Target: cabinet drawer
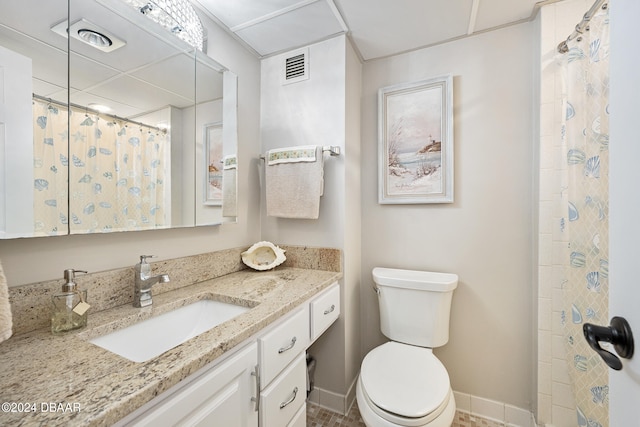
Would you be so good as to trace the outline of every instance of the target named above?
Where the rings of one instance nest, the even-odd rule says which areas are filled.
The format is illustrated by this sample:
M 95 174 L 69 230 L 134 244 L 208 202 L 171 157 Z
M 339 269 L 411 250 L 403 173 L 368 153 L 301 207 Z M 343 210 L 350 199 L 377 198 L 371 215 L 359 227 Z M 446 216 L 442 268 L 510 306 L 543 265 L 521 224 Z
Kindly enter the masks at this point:
M 305 403 L 302 407 L 290 422 L 287 426 L 288 427 L 306 427 L 306 405 Z
M 258 339 L 259 344 L 261 384 L 263 389 L 298 355 L 302 352 L 305 351 L 309 344 L 309 314 L 308 307 L 305 305 L 302 310 L 297 312 L 281 324 L 271 331 Z
M 336 283 L 321 295 L 313 300 L 310 304 L 311 327 L 310 331 L 311 341 L 313 341 L 317 338 L 339 317 L 340 311 L 340 286 Z
M 276 427 L 287 426 L 305 403 L 306 397 L 306 363 L 305 354 L 303 353 L 279 376 L 275 379 L 271 385 L 261 393 L 260 415 L 262 427 Z

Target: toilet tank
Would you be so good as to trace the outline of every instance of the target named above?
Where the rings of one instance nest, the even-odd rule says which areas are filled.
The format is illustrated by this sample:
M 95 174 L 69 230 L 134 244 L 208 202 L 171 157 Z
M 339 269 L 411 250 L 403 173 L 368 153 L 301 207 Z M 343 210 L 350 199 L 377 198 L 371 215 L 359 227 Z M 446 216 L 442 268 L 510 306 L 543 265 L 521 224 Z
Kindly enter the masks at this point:
M 449 330 L 450 310 L 453 292 L 459 282 L 456 274 L 432 272 L 394 269 L 377 267 L 373 269 L 373 278 L 377 289 L 380 314 L 380 324 L 382 333 L 391 340 L 418 346 L 432 348 L 438 347 L 447 343 L 449 338 Z

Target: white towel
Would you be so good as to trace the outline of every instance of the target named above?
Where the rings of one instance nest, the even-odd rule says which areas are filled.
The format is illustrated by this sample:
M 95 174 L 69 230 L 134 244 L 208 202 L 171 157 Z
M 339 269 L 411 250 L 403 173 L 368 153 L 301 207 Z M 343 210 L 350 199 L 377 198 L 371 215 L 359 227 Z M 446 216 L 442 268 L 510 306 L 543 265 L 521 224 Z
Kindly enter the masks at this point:
M 265 171 L 266 202 L 267 216 L 290 218 L 318 219 L 319 215 L 320 198 L 323 192 L 323 156 L 322 147 L 316 146 L 300 146 L 271 150 L 267 153 Z
M 223 167 L 222 198 L 222 217 L 237 217 L 237 155 L 230 155 L 223 158 Z
M 9 300 L 8 286 L 1 264 L 0 267 L 0 343 L 12 336 L 12 315 Z

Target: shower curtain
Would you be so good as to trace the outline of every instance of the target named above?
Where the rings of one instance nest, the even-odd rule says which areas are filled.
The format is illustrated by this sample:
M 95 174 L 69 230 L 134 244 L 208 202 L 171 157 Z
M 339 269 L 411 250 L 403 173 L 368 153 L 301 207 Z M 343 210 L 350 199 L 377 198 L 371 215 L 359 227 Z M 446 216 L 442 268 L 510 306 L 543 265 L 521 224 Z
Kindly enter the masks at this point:
M 68 234 L 68 222 L 67 203 L 68 197 L 67 148 L 68 135 L 67 128 L 67 108 L 60 108 L 52 104 L 33 99 L 33 117 L 34 179 L 34 236 L 63 235 Z
M 70 194 L 69 209 L 71 233 L 87 233 L 166 228 L 165 189 L 169 183 L 167 179 L 170 174 L 165 171 L 169 160 L 164 156 L 169 152 L 166 133 L 146 126 L 108 118 L 72 107 L 69 122 L 69 164 Z
M 585 322 L 608 325 L 608 197 L 609 139 L 608 134 L 609 112 L 608 107 L 609 71 L 609 30 L 608 9 L 603 9 L 591 19 L 589 32 L 569 44 L 570 50 L 562 58 L 564 79 L 563 122 L 561 130 L 564 165 L 561 194 L 565 212 L 560 225 L 562 240 L 567 243 L 562 319 L 565 331 L 568 368 L 576 402 L 578 427 L 608 427 L 608 367 L 588 345 L 583 336 L 582 327 Z
M 36 196 L 34 208 L 37 226 L 48 234 L 67 234 L 67 227 L 72 234 L 165 228 L 170 223 L 170 197 L 167 191 L 170 187 L 170 156 L 169 137 L 165 132 L 146 126 L 104 116 L 75 107 L 68 113 L 67 109 L 34 99 L 34 139 L 36 174 L 34 192 Z M 67 178 L 70 184 L 67 188 Z

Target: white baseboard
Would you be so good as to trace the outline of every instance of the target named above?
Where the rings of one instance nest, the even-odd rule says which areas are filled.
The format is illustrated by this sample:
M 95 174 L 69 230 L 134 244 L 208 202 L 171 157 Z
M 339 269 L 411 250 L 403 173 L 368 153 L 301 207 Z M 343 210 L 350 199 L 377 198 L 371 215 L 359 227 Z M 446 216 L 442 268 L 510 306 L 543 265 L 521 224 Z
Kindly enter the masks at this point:
M 346 395 L 335 393 L 321 388 L 315 387 L 313 391 L 310 394 L 307 400 L 312 403 L 329 410 L 344 415 L 346 415 L 355 401 L 356 397 L 356 392 L 357 376 L 349 388 Z
M 526 409 L 520 408 L 504 403 L 464 393 L 454 391 L 457 411 L 469 414 L 472 416 L 482 418 L 502 424 L 508 427 L 537 427 L 533 413 Z
M 538 427 L 534 416 L 531 411 L 501 402 L 496 401 L 464 393 L 454 391 L 457 411 L 468 414 L 474 417 L 482 418 L 502 424 L 506 427 Z M 340 394 L 316 387 L 309 395 L 308 401 L 314 404 L 334 412 L 344 415 L 348 413 L 356 398 L 355 393 L 357 381 L 357 376 L 345 395 Z

